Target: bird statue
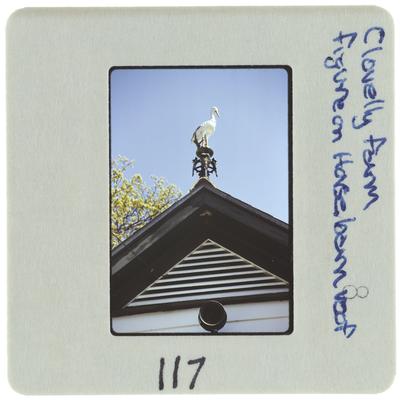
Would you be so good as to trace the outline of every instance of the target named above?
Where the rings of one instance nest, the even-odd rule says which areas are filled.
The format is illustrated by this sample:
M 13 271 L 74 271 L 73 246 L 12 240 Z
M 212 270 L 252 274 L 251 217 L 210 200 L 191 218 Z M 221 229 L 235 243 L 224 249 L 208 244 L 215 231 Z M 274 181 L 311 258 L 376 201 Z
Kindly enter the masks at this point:
M 203 122 L 193 133 L 191 141 L 196 144 L 198 150 L 201 147 L 208 147 L 208 138 L 215 132 L 216 124 L 216 117 L 220 117 L 219 112 L 217 107 L 212 107 L 211 112 L 211 118 L 208 120 Z

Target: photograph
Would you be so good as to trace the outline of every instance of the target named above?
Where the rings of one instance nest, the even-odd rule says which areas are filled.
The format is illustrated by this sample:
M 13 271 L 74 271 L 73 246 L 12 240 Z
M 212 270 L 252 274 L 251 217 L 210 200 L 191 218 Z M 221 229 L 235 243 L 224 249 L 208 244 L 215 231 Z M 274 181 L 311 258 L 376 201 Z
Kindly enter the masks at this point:
M 289 335 L 293 329 L 292 181 L 292 70 L 284 64 L 267 66 L 153 67 L 114 66 L 109 72 L 110 199 L 110 314 L 111 332 L 115 335 Z
M 397 10 L 371 6 L 220 6 L 216 4 L 154 7 L 148 4 L 112 7 L 26 7 L 12 12 L 5 26 L 7 133 L 7 266 L 5 281 L 7 358 L 4 371 L 10 393 L 17 395 L 190 395 L 224 394 L 367 393 L 395 392 L 396 349 L 395 213 L 395 170 L 395 59 Z

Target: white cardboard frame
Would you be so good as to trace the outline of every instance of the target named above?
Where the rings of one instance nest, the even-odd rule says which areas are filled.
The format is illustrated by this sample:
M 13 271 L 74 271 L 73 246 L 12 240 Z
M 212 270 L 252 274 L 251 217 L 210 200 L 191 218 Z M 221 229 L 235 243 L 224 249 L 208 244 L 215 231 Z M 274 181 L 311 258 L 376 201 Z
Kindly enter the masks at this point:
M 206 362 L 193 391 L 188 388 L 194 370 L 182 367 L 178 389 L 166 387 L 165 392 L 221 393 L 226 392 L 379 392 L 389 387 L 394 375 L 394 355 L 393 130 L 393 28 L 390 14 L 376 7 L 284 8 L 265 8 L 87 9 L 25 9 L 12 14 L 7 27 L 8 180 L 9 225 L 8 312 L 9 379 L 16 391 L 34 394 L 136 393 L 158 393 L 159 357 L 165 357 L 169 369 L 179 353 L 184 360 L 205 356 Z M 109 323 L 109 190 L 108 73 L 111 66 L 186 65 L 253 65 L 290 65 L 293 73 L 293 138 L 294 332 L 287 336 L 224 336 L 115 337 L 111 334 Z M 349 276 L 354 283 L 367 286 L 371 292 L 364 301 L 350 303 L 349 312 L 359 330 L 349 339 L 334 331 L 332 311 L 333 297 L 332 279 L 333 241 L 332 194 L 334 146 L 331 142 L 331 104 L 335 96 L 331 72 L 323 67 L 323 60 L 335 49 L 332 39 L 341 30 L 363 33 L 371 26 L 382 26 L 387 34 L 376 74 L 376 82 L 387 107 L 375 116 L 374 130 L 388 138 L 387 146 L 382 149 L 375 169 L 382 199 L 365 214 L 361 210 L 366 194 L 362 189 L 361 170 L 362 134 L 353 132 L 345 134 L 344 145 L 357 159 L 348 179 L 353 190 L 348 198 L 350 209 L 357 219 L 348 236 Z M 352 67 L 348 74 L 351 91 L 349 114 L 362 108 L 360 89 L 361 70 Z M 360 47 L 350 55 L 350 62 L 357 66 Z

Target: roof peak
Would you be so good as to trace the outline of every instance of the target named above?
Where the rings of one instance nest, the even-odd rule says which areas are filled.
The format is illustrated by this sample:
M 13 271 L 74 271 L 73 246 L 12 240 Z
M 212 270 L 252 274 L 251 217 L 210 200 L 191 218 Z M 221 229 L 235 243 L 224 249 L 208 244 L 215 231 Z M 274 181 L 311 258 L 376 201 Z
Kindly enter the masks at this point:
M 191 191 L 200 187 L 208 187 L 215 188 L 215 187 L 211 181 L 206 177 L 200 177 L 198 180 L 190 190 Z

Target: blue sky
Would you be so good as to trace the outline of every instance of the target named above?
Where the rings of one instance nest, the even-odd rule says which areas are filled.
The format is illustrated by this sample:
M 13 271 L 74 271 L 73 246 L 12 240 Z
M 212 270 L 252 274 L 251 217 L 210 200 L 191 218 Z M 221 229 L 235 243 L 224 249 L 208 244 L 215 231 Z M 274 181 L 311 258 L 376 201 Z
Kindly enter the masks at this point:
M 170 183 L 174 183 L 186 195 L 198 178 L 191 176 L 192 160 L 195 155 L 195 146 L 191 141 L 192 134 L 201 122 L 210 118 L 211 106 L 218 106 L 220 113 L 215 134 L 209 139 L 209 145 L 215 152 L 214 156 L 218 162 L 218 176 L 210 178 L 215 186 L 233 196 L 288 223 L 288 79 L 286 70 L 278 68 L 192 69 L 114 69 L 111 75 L 111 127 L 112 159 L 121 154 L 135 161 L 135 170 L 148 182 L 151 175 L 162 176 Z

